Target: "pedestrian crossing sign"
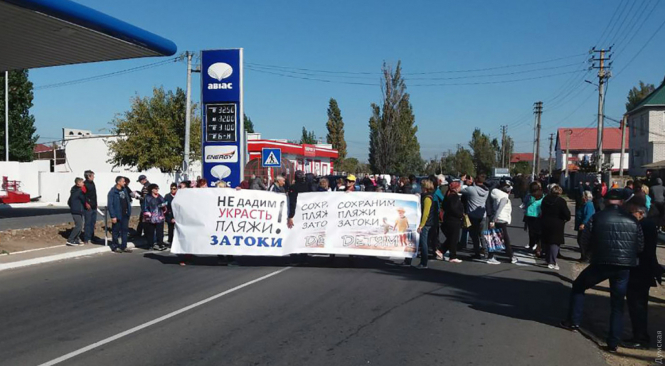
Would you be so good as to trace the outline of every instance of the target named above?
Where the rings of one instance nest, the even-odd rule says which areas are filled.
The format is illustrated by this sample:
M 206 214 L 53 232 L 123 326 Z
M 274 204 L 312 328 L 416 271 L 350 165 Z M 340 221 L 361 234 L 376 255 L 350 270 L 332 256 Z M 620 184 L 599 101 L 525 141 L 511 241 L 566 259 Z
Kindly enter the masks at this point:
M 281 149 L 277 148 L 262 148 L 262 167 L 281 167 Z

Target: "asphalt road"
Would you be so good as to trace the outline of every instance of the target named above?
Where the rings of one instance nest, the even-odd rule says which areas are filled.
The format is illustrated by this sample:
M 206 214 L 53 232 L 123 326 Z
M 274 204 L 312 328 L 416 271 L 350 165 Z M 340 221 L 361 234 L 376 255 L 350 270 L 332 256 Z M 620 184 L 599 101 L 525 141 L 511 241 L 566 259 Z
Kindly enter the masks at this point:
M 214 258 L 201 259 L 195 264 L 180 268 L 174 255 L 137 251 L 132 254 L 109 254 L 0 272 L 0 311 L 2 315 L 0 365 L 37 365 L 60 359 L 63 365 L 455 365 L 606 365 L 598 348 L 581 336 L 558 328 L 556 324 L 565 315 L 569 285 L 555 272 L 523 262 L 520 266 L 504 263 L 497 265 L 466 261 L 458 265 L 432 260 L 429 270 L 408 269 L 378 258 L 337 258 L 330 264 L 327 258 L 310 258 L 307 265 L 288 267 L 284 258 L 242 258 L 238 267 L 218 266 Z M 526 234 L 516 227 L 510 232 L 517 247 L 523 247 Z

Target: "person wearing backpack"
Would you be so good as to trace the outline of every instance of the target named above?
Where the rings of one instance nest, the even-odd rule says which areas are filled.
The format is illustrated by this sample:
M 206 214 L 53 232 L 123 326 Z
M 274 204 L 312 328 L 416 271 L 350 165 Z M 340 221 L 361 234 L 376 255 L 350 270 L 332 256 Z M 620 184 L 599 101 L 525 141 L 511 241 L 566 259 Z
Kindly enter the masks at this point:
M 75 178 L 75 185 L 71 188 L 68 203 L 75 225 L 69 236 L 66 244 L 69 246 L 77 246 L 81 245 L 79 238 L 82 231 L 83 223 L 83 217 L 86 201 L 84 189 L 84 180 L 81 178 Z

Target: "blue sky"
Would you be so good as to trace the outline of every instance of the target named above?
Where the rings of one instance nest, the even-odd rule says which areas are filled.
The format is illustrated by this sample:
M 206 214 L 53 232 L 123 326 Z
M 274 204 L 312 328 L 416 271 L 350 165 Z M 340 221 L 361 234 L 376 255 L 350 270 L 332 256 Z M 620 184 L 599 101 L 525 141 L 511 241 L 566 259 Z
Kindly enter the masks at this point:
M 594 86 L 584 83 L 584 79 L 598 82 L 593 72 L 586 73 L 589 48 L 614 46 L 614 77 L 610 79 L 605 112 L 608 116 L 621 119 L 628 90 L 640 80 L 658 85 L 665 75 L 665 28 L 656 33 L 665 18 L 665 5 L 656 0 L 532 1 L 377 1 L 267 1 L 251 0 L 228 2 L 207 0 L 107 1 L 78 0 L 78 2 L 175 41 L 179 51 L 239 47 L 245 48 L 245 111 L 265 138 L 298 139 L 303 126 L 325 137 L 326 110 L 330 96 L 338 100 L 345 121 L 349 155 L 367 160 L 368 123 L 371 102 L 380 102 L 379 74 L 383 61 L 394 64 L 401 59 L 414 110 L 423 158 L 429 158 L 468 142 L 474 127 L 499 137 L 500 125 L 508 125 L 508 134 L 515 140 L 518 153 L 532 151 L 533 103 L 542 99 L 545 111 L 542 117 L 542 153 L 547 154 L 547 137 L 559 127 L 585 127 L 593 125 L 597 111 L 597 93 Z M 98 131 L 108 127 L 115 114 L 128 109 L 131 97 L 148 95 L 156 85 L 171 89 L 186 86 L 185 63 L 171 63 L 141 71 L 69 86 L 36 90 L 33 112 L 42 142 L 60 138 L 62 126 Z M 154 58 L 36 69 L 30 72 L 35 87 L 118 71 L 159 61 Z M 277 73 L 334 81 L 325 82 L 286 77 L 263 72 L 277 69 L 250 67 L 249 63 L 291 68 Z M 292 68 L 357 73 L 349 74 L 310 72 Z M 195 102 L 199 94 L 199 77 L 193 77 Z M 633 59 L 649 38 L 656 34 L 649 44 Z M 448 71 L 490 69 L 482 71 L 452 73 Z M 372 85 L 354 85 L 341 82 L 355 82 Z

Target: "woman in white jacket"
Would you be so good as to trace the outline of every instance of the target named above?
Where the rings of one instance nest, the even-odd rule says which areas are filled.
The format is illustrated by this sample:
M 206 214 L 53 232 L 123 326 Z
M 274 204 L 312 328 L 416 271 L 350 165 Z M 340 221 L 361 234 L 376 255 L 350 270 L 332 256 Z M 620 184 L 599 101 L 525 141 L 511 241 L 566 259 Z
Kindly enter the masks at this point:
M 508 233 L 508 226 L 510 225 L 512 216 L 512 207 L 509 196 L 512 188 L 510 184 L 504 181 L 497 189 L 493 189 L 491 193 L 493 213 L 490 219 L 490 228 L 501 229 L 501 234 L 504 240 L 505 250 L 507 255 L 513 264 L 517 263 L 517 258 L 514 257 Z M 494 257 L 494 253 L 488 253 L 489 259 L 487 263 L 492 264 L 500 264 Z

